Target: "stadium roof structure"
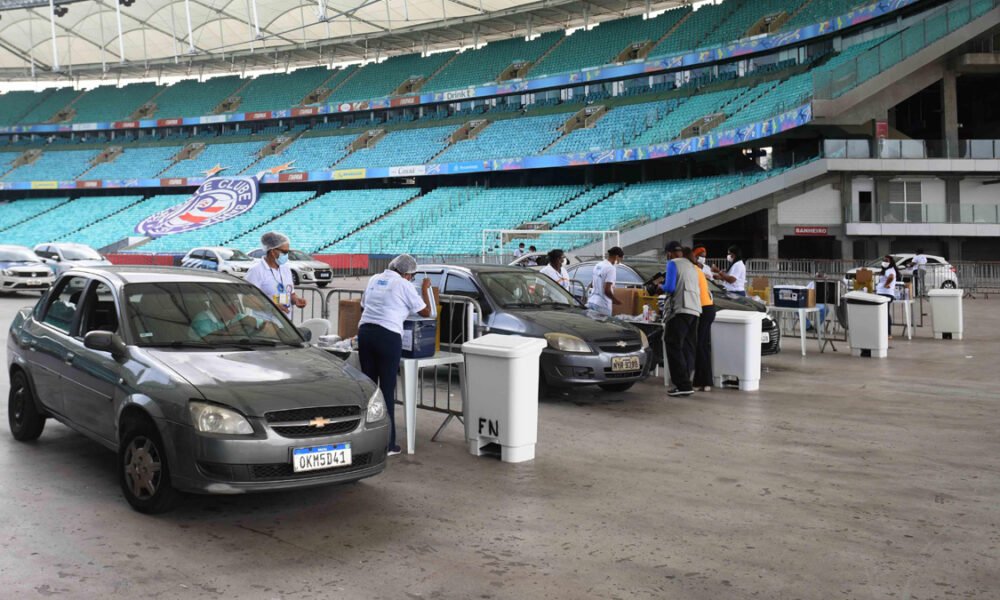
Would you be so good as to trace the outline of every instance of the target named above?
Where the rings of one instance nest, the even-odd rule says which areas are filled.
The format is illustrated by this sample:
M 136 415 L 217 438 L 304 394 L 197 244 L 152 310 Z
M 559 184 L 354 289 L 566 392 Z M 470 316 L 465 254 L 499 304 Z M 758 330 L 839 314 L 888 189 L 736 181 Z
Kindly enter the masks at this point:
M 0 79 L 7 81 L 178 76 L 215 72 L 231 72 L 371 60 L 391 55 L 469 46 L 495 40 L 587 25 L 606 20 L 697 3 L 701 0 L 408 0 L 0 0 Z

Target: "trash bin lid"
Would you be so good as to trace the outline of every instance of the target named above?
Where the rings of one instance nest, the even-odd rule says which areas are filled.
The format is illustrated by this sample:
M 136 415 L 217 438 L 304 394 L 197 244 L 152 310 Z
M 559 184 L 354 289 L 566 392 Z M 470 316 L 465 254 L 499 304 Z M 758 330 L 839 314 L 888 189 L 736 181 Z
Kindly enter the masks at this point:
M 488 334 L 463 344 L 462 349 L 463 353 L 475 355 L 508 358 L 518 358 L 530 355 L 538 355 L 549 343 L 543 339 L 512 335 Z
M 846 302 L 856 304 L 884 304 L 890 302 L 890 297 L 858 291 L 853 291 L 844 295 L 843 298 Z
M 728 310 L 721 310 L 716 313 L 715 318 L 715 322 L 732 323 L 751 323 L 755 321 L 762 321 L 765 316 L 764 312 L 750 311 Z
M 960 289 L 953 289 L 942 288 L 938 289 L 929 290 L 926 294 L 930 297 L 960 297 L 964 295 L 964 290 Z

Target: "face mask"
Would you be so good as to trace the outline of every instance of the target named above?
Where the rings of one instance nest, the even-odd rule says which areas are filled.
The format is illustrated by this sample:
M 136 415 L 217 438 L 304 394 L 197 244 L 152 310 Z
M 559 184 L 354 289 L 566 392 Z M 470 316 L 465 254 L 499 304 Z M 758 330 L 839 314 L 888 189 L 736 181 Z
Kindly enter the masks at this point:
M 888 262 L 882 262 L 880 266 L 884 269 L 889 267 L 890 263 Z
M 696 259 L 700 266 L 701 265 L 705 265 L 706 261 L 706 260 L 704 256 L 700 256 Z
M 728 257 L 727 258 L 728 262 L 732 263 L 735 259 L 734 255 L 730 254 L 726 256 Z
M 284 265 L 288 262 L 289 258 L 287 253 L 285 253 L 278 255 L 276 259 L 276 263 L 280 266 L 280 265 Z

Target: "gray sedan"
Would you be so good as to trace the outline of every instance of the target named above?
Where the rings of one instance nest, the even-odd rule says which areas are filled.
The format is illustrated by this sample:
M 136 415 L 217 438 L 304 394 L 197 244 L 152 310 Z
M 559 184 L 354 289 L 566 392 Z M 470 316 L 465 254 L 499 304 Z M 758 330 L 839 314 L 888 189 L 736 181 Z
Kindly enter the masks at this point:
M 224 494 L 283 489 L 353 481 L 381 473 L 385 466 L 388 426 L 386 406 L 377 387 L 361 373 L 323 351 L 304 345 L 305 337 L 254 287 L 226 274 L 158 267 L 75 268 L 64 274 L 34 308 L 22 309 L 12 323 L 8 340 L 8 364 L 10 376 L 9 423 L 14 438 L 25 442 L 40 437 L 47 418 L 53 418 L 118 453 L 117 471 L 124 496 L 136 511 L 154 513 L 170 509 L 181 491 Z

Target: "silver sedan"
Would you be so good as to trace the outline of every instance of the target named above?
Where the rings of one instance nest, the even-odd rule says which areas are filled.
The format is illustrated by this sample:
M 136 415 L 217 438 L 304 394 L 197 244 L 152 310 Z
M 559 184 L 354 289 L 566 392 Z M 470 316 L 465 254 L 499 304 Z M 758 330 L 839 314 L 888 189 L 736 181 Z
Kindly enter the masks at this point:
M 333 356 L 305 344 L 306 338 L 254 287 L 228 275 L 181 269 L 149 267 L 76 268 L 64 274 L 34 308 L 22 309 L 12 323 L 7 345 L 10 378 L 9 423 L 14 438 L 24 441 L 37 439 L 51 417 L 118 453 L 117 472 L 125 499 L 139 512 L 154 513 L 168 510 L 178 498 L 178 491 L 225 494 L 284 489 L 353 481 L 381 473 L 385 466 L 388 426 L 386 406 L 377 387 L 364 375 Z

